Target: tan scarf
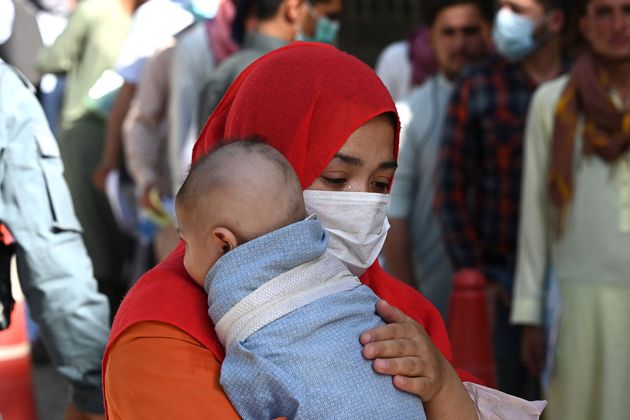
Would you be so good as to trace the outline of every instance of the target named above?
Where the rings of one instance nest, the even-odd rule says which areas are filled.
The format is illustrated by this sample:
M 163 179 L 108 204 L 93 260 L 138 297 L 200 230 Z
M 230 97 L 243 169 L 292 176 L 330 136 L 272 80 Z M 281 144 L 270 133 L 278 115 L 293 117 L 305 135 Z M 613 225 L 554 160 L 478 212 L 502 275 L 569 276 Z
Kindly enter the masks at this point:
M 573 66 L 568 84 L 561 97 L 556 108 L 551 159 L 548 182 L 551 202 L 559 209 L 558 234 L 561 235 L 564 229 L 567 208 L 573 197 L 573 180 L 574 154 L 578 119 L 581 114 L 584 118 L 583 143 L 583 154 L 591 156 L 595 154 L 611 164 L 630 148 L 630 110 L 626 109 L 621 111 L 615 106 L 610 97 L 610 84 L 606 72 L 598 65 L 596 57 L 590 52 L 584 52 Z

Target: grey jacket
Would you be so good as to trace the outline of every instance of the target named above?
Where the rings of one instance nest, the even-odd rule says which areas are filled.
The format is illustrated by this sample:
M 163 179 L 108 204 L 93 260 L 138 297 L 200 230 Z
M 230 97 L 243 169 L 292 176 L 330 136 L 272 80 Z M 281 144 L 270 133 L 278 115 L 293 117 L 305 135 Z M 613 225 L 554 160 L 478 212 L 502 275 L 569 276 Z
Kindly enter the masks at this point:
M 242 49 L 232 55 L 220 64 L 214 72 L 206 85 L 202 87 L 202 92 L 200 96 L 200 100 L 198 118 L 198 128 L 203 128 L 207 120 L 219 103 L 230 86 L 243 70 L 256 60 L 269 52 L 287 45 L 287 41 L 266 35 L 259 32 L 248 32 L 245 37 Z

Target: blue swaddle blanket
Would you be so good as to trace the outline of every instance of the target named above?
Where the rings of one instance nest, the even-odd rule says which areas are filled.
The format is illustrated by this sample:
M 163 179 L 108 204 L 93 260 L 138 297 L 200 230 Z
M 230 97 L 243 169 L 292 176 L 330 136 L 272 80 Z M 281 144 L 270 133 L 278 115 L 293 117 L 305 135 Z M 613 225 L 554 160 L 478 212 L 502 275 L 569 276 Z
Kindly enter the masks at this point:
M 330 418 L 334 419 L 367 418 L 425 419 L 422 401 L 417 397 L 394 388 L 391 377 L 374 373 L 370 361 L 363 358 L 359 335 L 368 330 L 385 324 L 375 312 L 377 296 L 348 272 L 343 263 L 326 252 L 327 236 L 319 221 L 307 219 L 265 235 L 238 247 L 218 260 L 206 277 L 205 288 L 208 293 L 209 313 L 216 327 L 219 337 L 226 348 L 226 357 L 222 365 L 220 382 L 239 415 L 245 419 L 298 418 Z

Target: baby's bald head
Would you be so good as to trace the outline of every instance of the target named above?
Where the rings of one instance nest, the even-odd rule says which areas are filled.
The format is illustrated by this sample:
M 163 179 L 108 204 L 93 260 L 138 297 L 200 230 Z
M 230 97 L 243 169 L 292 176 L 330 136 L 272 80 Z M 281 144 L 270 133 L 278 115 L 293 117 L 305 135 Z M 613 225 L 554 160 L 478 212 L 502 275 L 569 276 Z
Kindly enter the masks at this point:
M 305 211 L 301 185 L 290 164 L 282 154 L 267 144 L 255 141 L 235 141 L 219 147 L 201 159 L 192 167 L 188 176 L 177 195 L 176 204 L 180 225 L 188 224 L 187 230 L 203 234 L 209 229 L 221 226 L 231 230 L 241 244 L 269 232 L 304 219 Z

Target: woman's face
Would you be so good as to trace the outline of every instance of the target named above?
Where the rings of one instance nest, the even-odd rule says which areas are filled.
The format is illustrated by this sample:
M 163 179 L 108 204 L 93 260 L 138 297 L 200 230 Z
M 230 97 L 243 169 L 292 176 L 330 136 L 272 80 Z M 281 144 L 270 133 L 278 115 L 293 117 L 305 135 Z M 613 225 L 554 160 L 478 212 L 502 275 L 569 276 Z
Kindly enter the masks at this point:
M 395 134 L 393 125 L 390 118 L 384 114 L 372 119 L 353 132 L 328 165 L 319 176 L 307 189 L 315 190 L 365 192 L 387 194 L 397 165 L 394 155 L 394 142 Z

